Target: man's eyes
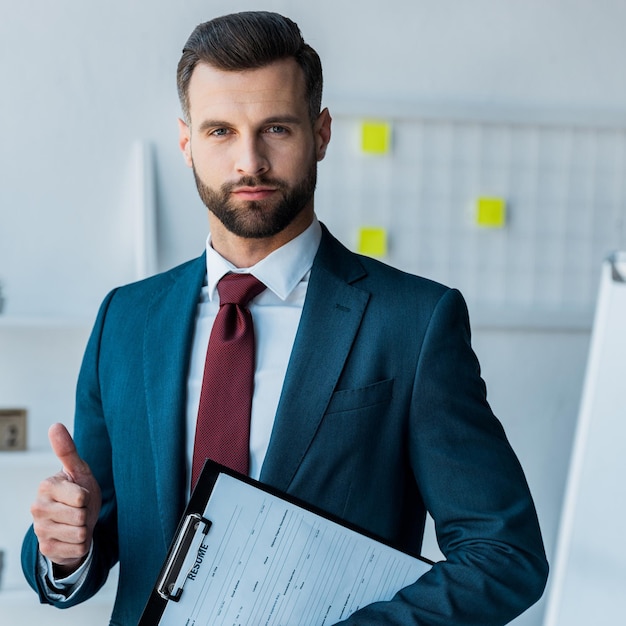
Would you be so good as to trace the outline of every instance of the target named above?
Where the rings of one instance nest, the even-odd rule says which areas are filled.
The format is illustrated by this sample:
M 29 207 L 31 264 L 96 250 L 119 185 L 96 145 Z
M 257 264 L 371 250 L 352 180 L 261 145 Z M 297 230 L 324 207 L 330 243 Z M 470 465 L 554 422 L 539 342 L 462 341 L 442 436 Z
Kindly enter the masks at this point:
M 288 134 L 290 129 L 282 125 L 271 125 L 265 128 L 263 132 L 267 134 L 277 134 L 275 135 Z M 224 127 L 218 127 L 210 130 L 208 134 L 215 137 L 223 137 L 233 133 L 231 129 Z

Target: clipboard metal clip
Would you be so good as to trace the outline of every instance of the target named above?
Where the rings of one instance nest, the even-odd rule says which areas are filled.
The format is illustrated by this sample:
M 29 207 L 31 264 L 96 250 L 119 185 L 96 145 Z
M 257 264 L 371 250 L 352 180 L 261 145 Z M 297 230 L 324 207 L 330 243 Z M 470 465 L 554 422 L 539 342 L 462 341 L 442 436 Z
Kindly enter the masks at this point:
M 176 541 L 165 564 L 157 585 L 157 592 L 164 600 L 178 602 L 182 594 L 184 585 L 189 573 L 184 567 L 190 554 L 190 550 L 194 544 L 199 532 L 201 537 L 208 534 L 212 522 L 195 512 L 186 516 L 181 529 L 177 536 Z M 195 554 L 191 553 L 191 557 L 195 558 Z

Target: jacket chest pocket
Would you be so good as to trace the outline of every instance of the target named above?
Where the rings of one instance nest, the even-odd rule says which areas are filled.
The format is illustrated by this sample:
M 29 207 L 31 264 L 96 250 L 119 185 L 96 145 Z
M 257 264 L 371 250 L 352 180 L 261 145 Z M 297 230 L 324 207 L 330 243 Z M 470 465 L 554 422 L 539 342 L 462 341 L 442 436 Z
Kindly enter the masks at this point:
M 380 404 L 385 404 L 389 403 L 392 397 L 394 379 L 387 379 L 361 388 L 353 389 L 345 389 L 336 391 L 332 396 L 325 414 L 332 414 L 351 411 L 360 410 Z

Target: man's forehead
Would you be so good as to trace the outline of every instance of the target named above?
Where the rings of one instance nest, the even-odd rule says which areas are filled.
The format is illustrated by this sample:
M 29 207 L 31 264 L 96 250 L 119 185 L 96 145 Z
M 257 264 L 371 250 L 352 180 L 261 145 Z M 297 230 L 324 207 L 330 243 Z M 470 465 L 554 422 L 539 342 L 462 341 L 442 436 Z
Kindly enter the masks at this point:
M 219 120 L 223 122 L 236 124 L 245 121 L 279 118 L 308 119 L 308 106 L 305 94 L 304 77 L 301 69 L 293 59 L 287 59 L 256 69 L 241 71 L 223 71 L 205 63 L 196 65 L 190 81 L 188 94 L 190 118 L 198 125 L 204 125 L 209 120 Z
M 284 59 L 260 68 L 238 71 L 227 71 L 216 68 L 206 63 L 200 63 L 194 68 L 189 85 L 189 95 L 191 100 L 194 95 L 209 97 L 216 102 L 233 100 L 239 102 L 271 102 L 277 100 L 291 100 L 297 97 L 304 97 L 304 80 L 301 69 L 293 59 Z
M 290 104 L 294 102 L 293 91 L 286 89 L 243 90 L 229 89 L 214 89 L 205 93 L 211 97 L 206 104 L 213 104 L 215 105 L 224 104 L 228 105 L 235 104 L 275 103 Z M 198 94 L 202 93 L 199 90 Z

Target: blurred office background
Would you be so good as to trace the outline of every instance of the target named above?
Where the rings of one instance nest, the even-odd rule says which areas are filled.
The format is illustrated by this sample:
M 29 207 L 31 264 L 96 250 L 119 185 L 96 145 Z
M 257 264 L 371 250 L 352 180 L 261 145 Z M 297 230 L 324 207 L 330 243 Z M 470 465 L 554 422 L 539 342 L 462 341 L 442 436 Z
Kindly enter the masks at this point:
M 47 426 L 57 420 L 71 424 L 75 380 L 85 342 L 100 301 L 109 289 L 201 254 L 207 233 L 206 213 L 177 147 L 175 68 L 185 39 L 197 23 L 227 12 L 248 9 L 276 10 L 296 19 L 307 41 L 320 52 L 325 71 L 325 103 L 334 118 L 334 134 L 326 160 L 320 163 L 317 204 L 318 217 L 350 248 L 364 247 L 387 262 L 460 288 L 469 302 L 474 341 L 493 406 L 521 460 L 536 501 L 549 559 L 554 563 L 559 523 L 585 373 L 601 265 L 611 251 L 626 248 L 626 4 L 621 0 L 377 0 L 304 2 L 293 0 L 111 0 L 101 3 L 78 0 L 0 0 L 0 282 L 5 302 L 0 318 L 0 407 L 28 409 L 28 452 L 0 452 L 0 549 L 5 553 L 0 591 L 0 622 L 27 625 L 42 617 L 51 623 L 106 624 L 115 580 L 92 603 L 64 614 L 39 606 L 21 578 L 18 550 L 38 481 L 57 469 L 47 449 Z M 542 600 L 515 622 L 519 626 L 543 625 L 550 587 Z M 479 199 L 497 199 L 495 215 L 476 216 Z M 361 142 L 365 122 L 380 141 L 370 152 Z M 432 532 L 424 545 L 426 556 L 438 558 Z M 365 227 L 373 238 L 359 242 Z

